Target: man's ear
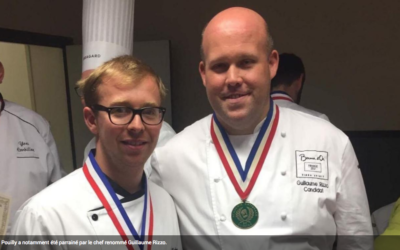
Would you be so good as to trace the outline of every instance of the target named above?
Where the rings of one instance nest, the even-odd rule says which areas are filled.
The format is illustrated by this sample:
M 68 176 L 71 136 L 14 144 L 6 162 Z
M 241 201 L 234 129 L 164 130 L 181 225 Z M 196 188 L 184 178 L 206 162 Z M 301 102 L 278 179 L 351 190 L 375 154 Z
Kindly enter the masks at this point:
M 92 109 L 88 107 L 84 107 L 83 111 L 84 119 L 86 125 L 92 134 L 96 135 L 97 137 L 98 133 L 98 124 L 94 113 Z
M 279 52 L 278 54 L 277 50 L 273 50 L 270 54 L 268 60 L 269 67 L 270 73 L 270 79 L 274 78 L 276 74 L 278 68 L 279 62 Z
M 83 72 L 82 71 L 81 78 L 82 80 L 87 78 L 94 70 L 95 69 L 90 69 L 88 70 L 87 70 Z
M 299 78 L 295 81 L 296 87 L 296 92 L 298 92 L 302 89 L 303 85 L 302 87 L 303 84 L 304 74 L 302 73 Z
M 201 76 L 203 83 L 203 84 L 206 88 L 205 72 L 205 66 L 206 68 L 204 61 L 200 61 L 199 66 L 199 72 Z
M 4 78 L 5 71 L 4 70 L 3 64 L 0 62 L 0 82 L 1 84 Z

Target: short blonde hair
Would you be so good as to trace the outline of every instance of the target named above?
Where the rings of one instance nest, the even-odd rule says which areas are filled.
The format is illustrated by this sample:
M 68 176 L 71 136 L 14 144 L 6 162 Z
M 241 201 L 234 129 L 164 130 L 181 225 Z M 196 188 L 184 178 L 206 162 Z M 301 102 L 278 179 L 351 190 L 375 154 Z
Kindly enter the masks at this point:
M 123 79 L 125 83 L 130 83 L 139 81 L 148 76 L 153 77 L 158 86 L 160 94 L 161 100 L 165 98 L 167 90 L 160 77 L 154 72 L 152 68 L 133 56 L 125 55 L 114 58 L 104 63 L 93 71 L 88 77 L 77 82 L 77 86 L 82 93 L 86 106 L 90 107 L 96 104 L 98 104 L 99 98 L 97 91 L 98 86 L 100 85 L 105 78 L 110 77 L 117 75 Z

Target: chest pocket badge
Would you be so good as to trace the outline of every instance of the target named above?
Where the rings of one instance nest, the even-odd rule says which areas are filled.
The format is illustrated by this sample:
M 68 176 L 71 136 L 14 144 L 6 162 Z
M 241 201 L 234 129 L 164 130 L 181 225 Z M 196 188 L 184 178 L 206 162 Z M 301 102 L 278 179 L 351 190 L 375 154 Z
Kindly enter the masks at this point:
M 329 180 L 328 157 L 328 152 L 322 151 L 317 151 L 309 150 L 301 151 L 295 150 L 296 158 L 296 168 L 297 178 L 311 178 L 316 179 Z

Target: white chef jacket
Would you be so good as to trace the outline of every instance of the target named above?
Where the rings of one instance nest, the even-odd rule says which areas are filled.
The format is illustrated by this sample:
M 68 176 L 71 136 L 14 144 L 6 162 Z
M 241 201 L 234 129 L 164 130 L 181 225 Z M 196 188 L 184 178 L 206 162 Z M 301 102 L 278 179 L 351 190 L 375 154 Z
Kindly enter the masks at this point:
M 5 101 L 5 105 L 4 109 L 0 114 L 0 196 L 6 196 L 11 198 L 11 203 L 9 215 L 9 221 L 7 233 L 10 233 L 11 228 L 14 215 L 17 209 L 28 199 L 43 189 L 51 183 L 61 178 L 62 174 L 58 157 L 57 149 L 47 121 L 40 115 L 15 103 Z
M 222 164 L 210 135 L 211 114 L 196 122 L 171 139 L 165 146 L 156 150 L 152 161 L 153 172 L 150 178 L 163 187 L 170 193 L 176 204 L 182 235 L 217 235 L 207 242 L 211 248 L 226 249 L 243 249 L 247 247 L 245 240 L 240 240 L 233 245 L 229 243 L 237 237 L 221 237 L 230 235 L 372 235 L 371 223 L 368 204 L 363 180 L 353 148 L 347 136 L 327 121 L 304 113 L 285 108 L 280 108 L 280 117 L 275 136 L 256 183 L 247 200 L 258 208 L 259 216 L 257 224 L 249 230 L 239 229 L 233 223 L 231 217 L 232 209 L 241 201 Z M 293 248 L 286 249 L 331 249 L 335 237 L 331 237 L 318 245 Z M 194 237 L 188 244 L 183 238 L 183 246 L 188 249 L 197 244 L 201 244 L 201 237 Z M 339 236 L 337 249 L 347 249 L 342 243 Z M 367 247 L 358 247 L 356 243 L 351 249 L 370 249 Z M 321 155 L 325 161 L 311 160 Z M 317 169 L 310 169 L 310 164 L 318 165 Z M 259 131 L 262 123 L 255 128 L 255 133 Z
M 295 103 L 291 97 L 286 93 L 282 91 L 274 91 L 271 93 L 271 97 L 278 106 L 288 108 L 306 113 L 323 119 L 329 121 L 329 119 L 326 115 L 313 110 L 308 109 Z
M 29 200 L 17 211 L 15 223 L 12 230 L 12 235 L 16 235 L 43 236 L 43 239 L 49 239 L 45 236 L 52 236 L 59 240 L 63 236 L 69 236 L 74 239 L 72 236 L 87 236 L 76 239 L 88 240 L 107 240 L 122 241 L 117 230 L 98 197 L 90 185 L 85 176 L 82 167 L 47 188 Z M 153 239 L 157 240 L 159 236 L 174 236 L 161 239 L 167 239 L 167 245 L 163 245 L 159 246 L 153 245 L 154 249 L 182 249 L 180 244 L 179 229 L 175 206 L 169 194 L 151 181 L 147 181 L 148 186 L 153 206 L 154 222 Z M 141 234 L 140 229 L 144 203 L 144 194 L 132 201 L 122 202 L 123 197 L 117 194 L 128 216 L 138 233 Z M 82 249 L 82 246 L 73 245 L 68 247 L 68 249 Z M 114 246 L 110 249 L 126 249 L 126 246 Z M 43 249 L 48 249 L 52 246 L 48 246 Z M 108 247 L 103 245 L 102 248 Z
M 166 144 L 168 140 L 169 140 L 176 134 L 172 127 L 166 122 L 164 121 L 163 120 L 159 135 L 156 147 L 160 147 Z M 85 157 L 89 155 L 90 150 L 91 150 L 96 148 L 96 139 L 94 136 L 89 142 L 85 148 L 84 153 Z M 146 162 L 144 168 L 144 170 L 147 176 L 150 176 L 152 170 L 151 163 L 151 162 L 152 154 Z

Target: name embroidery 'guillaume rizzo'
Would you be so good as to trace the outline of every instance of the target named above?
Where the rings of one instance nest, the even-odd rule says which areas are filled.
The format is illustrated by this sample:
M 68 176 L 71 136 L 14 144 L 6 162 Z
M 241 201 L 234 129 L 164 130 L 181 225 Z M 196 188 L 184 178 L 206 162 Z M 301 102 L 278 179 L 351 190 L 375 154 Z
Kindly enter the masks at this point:
M 308 150 L 301 151 L 296 149 L 295 153 L 296 157 L 296 172 L 297 178 L 305 178 L 308 180 L 297 180 L 296 184 L 299 186 L 303 186 L 302 188 L 304 192 L 324 193 L 324 190 L 329 188 L 329 184 L 323 181 L 329 181 L 328 153 L 324 151 Z

